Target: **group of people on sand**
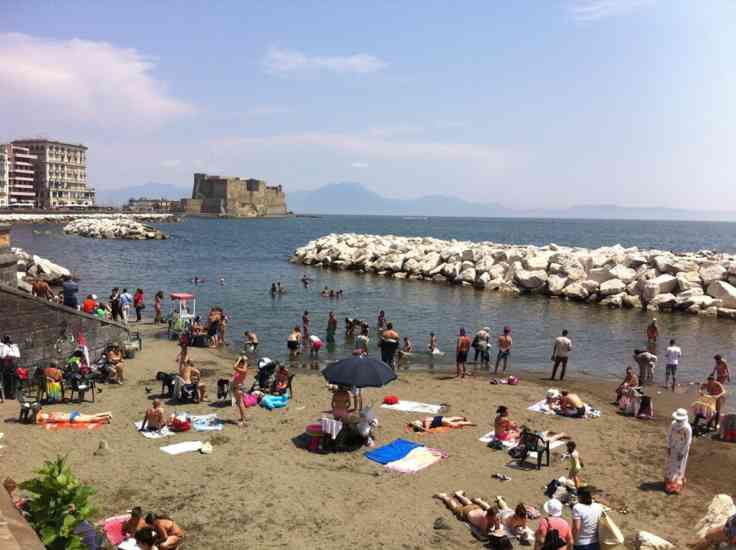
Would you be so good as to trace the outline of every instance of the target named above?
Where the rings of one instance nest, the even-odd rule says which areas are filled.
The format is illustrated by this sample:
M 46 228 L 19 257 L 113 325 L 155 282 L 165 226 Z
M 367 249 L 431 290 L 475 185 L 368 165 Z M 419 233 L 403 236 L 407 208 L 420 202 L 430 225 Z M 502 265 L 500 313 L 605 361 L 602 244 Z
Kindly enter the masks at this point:
M 141 550 L 151 550 L 157 548 L 161 550 L 174 550 L 180 547 L 184 538 L 184 531 L 173 519 L 164 514 L 156 514 L 152 512 L 144 514 L 140 507 L 135 507 L 131 510 L 130 517 L 122 526 L 124 539 L 133 538 Z

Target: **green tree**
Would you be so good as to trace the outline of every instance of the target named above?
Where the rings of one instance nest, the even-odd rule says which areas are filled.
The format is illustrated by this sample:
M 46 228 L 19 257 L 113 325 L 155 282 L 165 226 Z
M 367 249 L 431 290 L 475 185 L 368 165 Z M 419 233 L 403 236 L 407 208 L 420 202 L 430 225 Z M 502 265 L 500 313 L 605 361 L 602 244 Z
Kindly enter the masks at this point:
M 95 492 L 93 488 L 82 484 L 74 475 L 62 456 L 53 461 L 46 461 L 38 472 L 39 476 L 24 482 L 19 486 L 32 494 L 28 504 L 29 522 L 39 535 L 48 550 L 85 550 L 80 536 L 73 533 L 82 521 L 89 518 L 93 512 L 89 499 Z

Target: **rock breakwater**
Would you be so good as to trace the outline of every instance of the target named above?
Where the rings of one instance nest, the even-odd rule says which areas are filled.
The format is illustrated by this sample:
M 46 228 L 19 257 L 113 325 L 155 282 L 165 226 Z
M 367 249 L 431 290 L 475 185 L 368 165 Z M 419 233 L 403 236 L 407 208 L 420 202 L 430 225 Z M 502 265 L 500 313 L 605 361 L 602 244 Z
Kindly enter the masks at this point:
M 489 242 L 448 241 L 431 238 L 349 234 L 331 234 L 312 241 L 296 250 L 290 261 L 301 264 L 370 273 L 400 279 L 420 280 L 469 286 L 518 294 L 541 294 L 579 302 L 596 303 L 613 308 L 641 308 L 653 311 L 674 311 L 736 319 L 736 256 L 705 250 L 689 253 L 642 249 L 617 245 L 591 249 L 550 244 L 543 246 L 501 244 Z
M 156 228 L 141 223 L 135 219 L 127 216 L 117 216 L 119 217 L 77 219 L 67 224 L 63 229 L 66 234 L 73 234 L 88 238 L 103 239 L 152 240 L 162 240 L 168 238 L 165 234 Z
M 175 222 L 179 222 L 179 217 L 172 214 L 156 213 L 138 213 L 122 214 L 100 213 L 59 213 L 49 212 L 47 213 L 0 213 L 0 224 L 13 224 L 20 223 L 43 224 L 43 223 L 66 224 L 75 220 L 84 219 L 110 219 L 124 217 L 143 222 L 164 223 Z
M 30 293 L 32 292 L 32 284 L 34 280 L 39 279 L 48 282 L 51 287 L 60 287 L 63 283 L 63 277 L 71 275 L 70 271 L 66 268 L 22 249 L 13 247 L 11 251 L 17 258 L 17 284 L 18 288 Z

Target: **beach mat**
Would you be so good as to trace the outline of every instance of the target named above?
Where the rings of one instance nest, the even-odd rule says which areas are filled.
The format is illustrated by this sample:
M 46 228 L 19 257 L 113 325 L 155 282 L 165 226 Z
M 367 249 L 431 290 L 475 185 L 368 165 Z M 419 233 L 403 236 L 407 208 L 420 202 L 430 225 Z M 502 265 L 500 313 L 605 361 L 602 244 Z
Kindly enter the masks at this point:
M 441 450 L 424 447 L 418 447 L 413 449 L 404 457 L 398 460 L 386 464 L 385 468 L 389 470 L 401 473 L 416 473 L 434 464 L 449 456 Z
M 399 460 L 405 457 L 409 452 L 418 447 L 422 447 L 422 445 L 417 443 L 402 439 L 397 439 L 386 445 L 365 453 L 366 458 L 383 465 Z
M 461 429 L 465 427 L 471 427 L 469 426 L 460 426 L 456 427 L 442 426 L 420 430 L 415 429 L 411 423 L 408 423 L 405 427 L 405 431 L 408 433 L 414 433 L 419 435 L 427 433 L 445 433 L 452 430 L 457 429 Z M 471 426 L 475 426 L 474 424 Z
M 411 412 L 435 415 L 439 414 L 443 407 L 442 405 L 437 405 L 411 401 L 405 400 L 401 400 L 397 403 L 392 405 L 382 404 L 381 407 L 386 409 L 404 412 Z
M 161 447 L 160 446 L 160 450 L 168 454 L 173 456 L 190 452 L 199 451 L 202 447 L 203 443 L 200 441 L 187 441 L 189 442 L 184 442 Z
M 207 431 L 222 431 L 224 426 L 224 422 L 218 418 L 216 412 L 211 414 L 201 415 L 195 415 L 191 416 L 192 424 L 192 428 L 196 431 L 200 432 Z
M 130 514 L 124 514 L 105 519 L 103 523 L 103 530 L 107 539 L 113 546 L 117 546 L 122 543 L 125 539 L 123 532 L 123 526 L 130 518 Z
M 169 430 L 168 426 L 165 426 L 159 430 L 150 430 L 140 431 L 144 421 L 138 421 L 133 423 L 139 433 L 145 437 L 151 439 L 157 439 L 166 437 L 174 435 L 174 432 Z
M 45 422 L 40 425 L 47 431 L 56 431 L 64 429 L 87 430 L 95 430 L 110 423 L 106 421 L 101 422 Z

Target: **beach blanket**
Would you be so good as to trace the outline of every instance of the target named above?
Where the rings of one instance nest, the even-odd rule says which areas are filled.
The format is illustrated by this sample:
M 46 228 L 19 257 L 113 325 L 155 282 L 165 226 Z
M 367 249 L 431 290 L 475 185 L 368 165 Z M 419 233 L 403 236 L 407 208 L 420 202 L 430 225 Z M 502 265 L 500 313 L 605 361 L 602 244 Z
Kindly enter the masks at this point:
M 384 468 L 401 473 L 415 473 L 425 468 L 434 464 L 449 456 L 441 450 L 424 447 L 416 447 L 409 452 L 406 456 L 398 460 L 387 463 Z
M 527 408 L 531 411 L 549 415 L 555 415 L 557 414 L 549 408 L 546 403 L 546 400 L 541 400 Z M 585 419 L 596 418 L 602 416 L 600 410 L 593 408 L 586 404 L 586 410 Z M 574 418 L 562 415 L 556 415 L 558 416 L 566 418 Z
M 442 405 L 437 405 L 411 401 L 404 400 L 400 400 L 399 403 L 392 405 L 382 404 L 381 407 L 392 410 L 404 412 L 413 412 L 434 415 L 439 414 L 442 409 Z
M 105 519 L 103 523 L 103 530 L 107 539 L 112 545 L 117 546 L 121 544 L 125 539 L 123 532 L 123 526 L 130 518 L 130 514 L 122 514 L 124 515 L 115 516 Z
M 70 422 L 45 422 L 41 423 L 41 426 L 48 431 L 55 431 L 63 429 L 90 430 L 98 429 L 110 423 L 106 421 L 100 422 Z
M 288 403 L 289 399 L 288 393 L 284 395 L 267 395 L 262 398 L 260 402 L 260 406 L 268 410 L 285 407 Z
M 419 435 L 427 433 L 444 433 L 450 431 L 454 429 L 460 429 L 468 426 L 457 426 L 453 427 L 447 426 L 439 426 L 434 428 L 430 428 L 421 430 L 415 428 L 411 423 L 407 423 L 405 430 L 406 432 L 419 434 Z
M 402 439 L 397 439 L 386 445 L 365 453 L 365 455 L 368 459 L 383 465 L 402 459 L 412 450 L 418 447 L 422 447 L 422 445 L 414 442 Z
M 150 430 L 140 431 L 143 423 L 142 421 L 138 421 L 133 423 L 139 433 L 145 437 L 151 439 L 155 439 L 162 438 L 174 435 L 174 433 L 169 430 L 168 426 L 165 426 L 159 430 Z
M 184 442 L 161 447 L 160 446 L 160 450 L 168 454 L 173 456 L 181 454 L 190 452 L 199 451 L 202 447 L 203 443 L 200 441 L 187 441 L 189 442 Z
M 218 418 L 216 412 L 211 414 L 191 416 L 192 424 L 192 428 L 196 431 L 200 432 L 205 431 L 222 431 L 224 426 L 224 422 Z

